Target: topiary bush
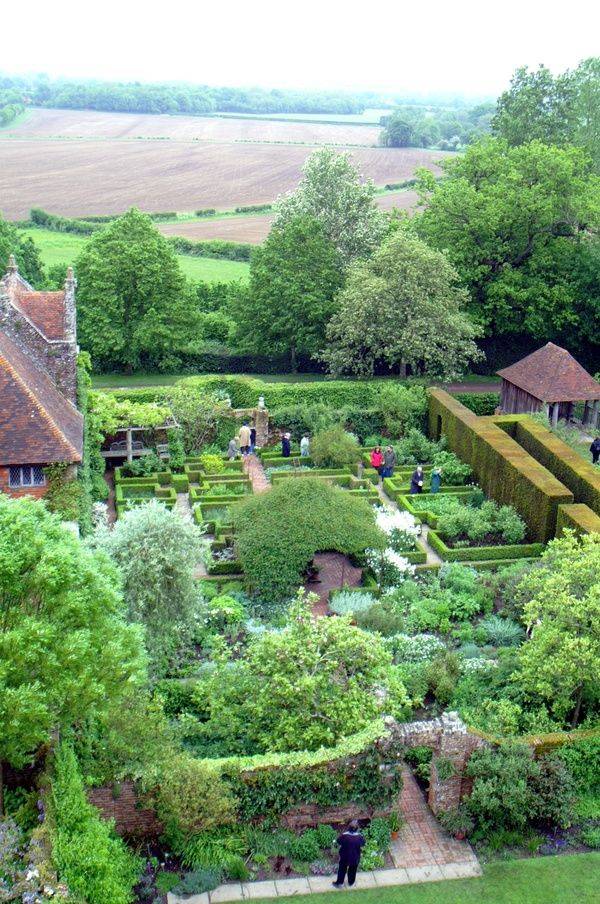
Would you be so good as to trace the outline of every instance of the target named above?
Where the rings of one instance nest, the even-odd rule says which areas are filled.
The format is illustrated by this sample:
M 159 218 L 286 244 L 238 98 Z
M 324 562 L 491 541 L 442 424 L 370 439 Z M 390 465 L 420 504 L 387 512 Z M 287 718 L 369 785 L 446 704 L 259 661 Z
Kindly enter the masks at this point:
M 347 554 L 359 554 L 370 548 L 380 548 L 385 544 L 384 536 L 376 526 L 374 512 L 368 502 L 324 481 L 310 477 L 299 479 L 293 478 L 277 482 L 268 493 L 249 497 L 232 507 L 232 517 L 235 530 L 237 551 L 246 577 L 252 587 L 263 596 L 280 599 L 290 595 L 302 582 L 302 574 L 318 551 L 335 551 Z
M 335 425 L 317 433 L 313 438 L 311 444 L 311 454 L 314 464 L 319 468 L 339 468 L 348 467 L 357 463 L 361 456 L 359 443 L 356 437 L 348 432 L 340 425 Z

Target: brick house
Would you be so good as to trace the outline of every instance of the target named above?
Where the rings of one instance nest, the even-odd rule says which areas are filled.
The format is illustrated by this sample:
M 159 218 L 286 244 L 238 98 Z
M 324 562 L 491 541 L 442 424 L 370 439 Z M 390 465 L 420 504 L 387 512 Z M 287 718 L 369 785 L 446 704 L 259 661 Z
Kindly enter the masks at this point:
M 56 463 L 65 463 L 71 467 L 73 476 L 82 457 L 83 439 L 83 418 L 76 406 L 76 363 L 77 359 L 75 285 L 72 268 L 68 269 L 64 290 L 56 292 L 35 291 L 19 274 L 15 259 L 11 256 L 6 274 L 0 281 L 0 491 L 16 497 L 28 494 L 42 498 L 48 488 L 44 467 Z

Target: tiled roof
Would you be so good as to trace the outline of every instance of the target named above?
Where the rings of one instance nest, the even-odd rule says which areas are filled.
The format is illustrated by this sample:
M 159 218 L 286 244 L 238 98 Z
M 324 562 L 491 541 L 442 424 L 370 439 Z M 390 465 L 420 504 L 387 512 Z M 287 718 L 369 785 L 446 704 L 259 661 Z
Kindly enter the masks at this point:
M 14 304 L 21 312 L 27 316 L 43 335 L 52 340 L 60 340 L 65 338 L 65 295 L 64 291 L 43 292 L 39 291 L 16 291 L 12 299 Z
M 568 351 L 550 342 L 543 347 L 532 353 L 513 365 L 497 372 L 499 376 L 538 399 L 548 403 L 600 399 L 600 383 L 593 379 Z
M 0 333 L 0 465 L 41 464 L 56 462 L 76 462 L 81 460 L 83 444 L 83 418 L 79 411 L 56 387 L 48 375 L 36 366 L 34 362 L 5 335 Z

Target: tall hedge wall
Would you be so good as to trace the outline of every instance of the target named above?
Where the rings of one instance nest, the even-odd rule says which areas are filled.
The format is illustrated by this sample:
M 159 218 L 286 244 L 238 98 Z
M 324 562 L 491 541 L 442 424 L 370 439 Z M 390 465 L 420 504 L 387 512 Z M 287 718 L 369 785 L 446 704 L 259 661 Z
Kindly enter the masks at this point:
M 430 389 L 429 418 L 430 437 L 435 438 L 445 434 L 450 448 L 472 467 L 477 480 L 487 494 L 499 503 L 513 505 L 527 523 L 531 539 L 545 543 L 554 536 L 559 505 L 574 503 L 573 493 L 528 453 L 490 418 L 479 418 L 446 392 L 439 389 Z
M 600 533 L 600 516 L 595 513 L 590 507 L 582 503 L 578 503 L 571 505 L 559 505 L 558 512 L 556 535 L 560 536 L 565 529 L 575 530 L 577 534 L 597 532 Z
M 585 460 L 578 453 L 545 427 L 526 415 L 504 415 L 492 420 L 513 437 L 517 443 L 545 467 L 573 493 L 576 502 L 585 504 L 600 516 L 600 470 Z

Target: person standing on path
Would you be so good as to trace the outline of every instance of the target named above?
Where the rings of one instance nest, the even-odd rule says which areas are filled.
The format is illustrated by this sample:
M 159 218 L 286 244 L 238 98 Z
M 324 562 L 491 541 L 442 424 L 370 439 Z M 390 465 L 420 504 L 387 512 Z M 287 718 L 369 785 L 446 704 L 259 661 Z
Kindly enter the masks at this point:
M 245 422 L 239 431 L 239 440 L 241 452 L 243 457 L 246 457 L 249 453 L 251 441 L 251 432 L 249 426 Z
M 410 495 L 418 494 L 423 492 L 424 475 L 422 466 L 418 465 L 416 469 L 413 473 L 411 477 L 410 490 Z
M 231 462 L 237 458 L 238 450 L 237 442 L 234 436 L 229 442 L 228 446 L 227 455 L 228 458 Z
M 336 888 L 342 888 L 347 873 L 348 880 L 348 884 L 351 888 L 355 882 L 356 875 L 360 860 L 362 847 L 366 844 L 364 836 L 360 833 L 358 821 L 354 820 L 349 825 L 348 830 L 343 833 L 338 837 L 336 842 L 340 849 L 339 863 L 336 881 L 331 884 Z
M 380 446 L 376 446 L 370 453 L 370 461 L 371 465 L 377 472 L 379 476 L 380 482 L 382 475 L 383 459 L 383 455 Z
M 434 494 L 438 493 L 440 489 L 442 472 L 441 468 L 434 468 L 431 474 L 430 483 L 430 492 Z
M 300 449 L 301 457 L 309 457 L 310 453 L 310 440 L 308 435 L 304 434 L 301 440 L 300 445 Z
M 594 439 L 590 447 L 590 451 L 592 455 L 592 460 L 593 464 L 597 464 L 600 457 L 600 436 Z
M 383 455 L 383 465 L 382 476 L 390 478 L 393 477 L 394 470 L 396 463 L 396 455 L 391 445 L 388 445 Z
M 250 454 L 254 454 L 256 446 L 256 427 L 252 426 L 250 429 Z
M 291 442 L 290 444 L 291 437 L 290 433 L 285 433 L 282 437 L 281 443 L 282 453 L 282 457 L 290 457 L 291 449 Z

